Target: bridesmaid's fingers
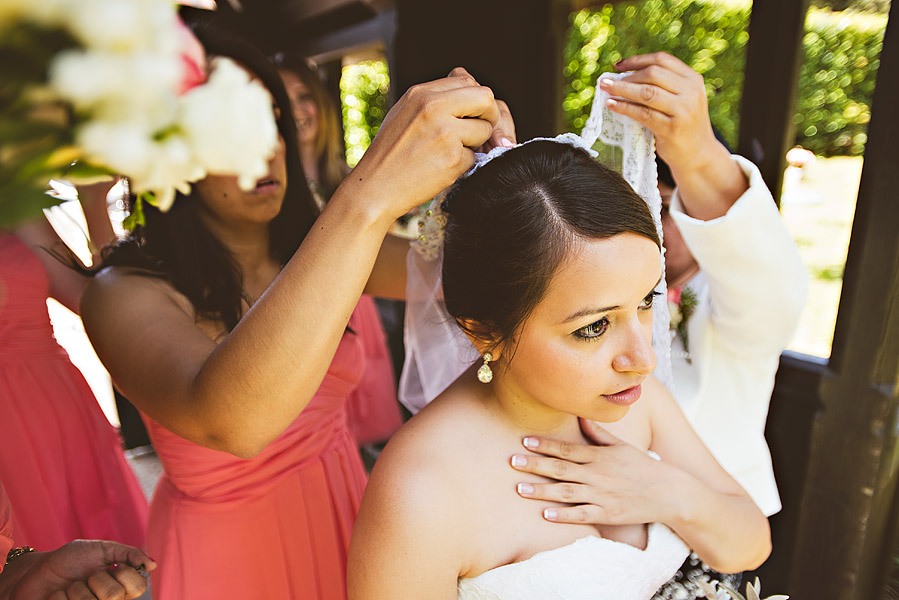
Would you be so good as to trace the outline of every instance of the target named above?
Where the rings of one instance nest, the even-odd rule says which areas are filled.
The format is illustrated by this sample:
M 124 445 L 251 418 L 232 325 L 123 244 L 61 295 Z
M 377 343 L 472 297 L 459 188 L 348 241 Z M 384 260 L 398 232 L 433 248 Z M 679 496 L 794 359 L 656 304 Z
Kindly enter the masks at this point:
M 653 53 L 638 55 L 626 58 L 616 63 L 615 67 L 621 71 L 637 70 L 642 69 L 651 65 L 658 65 L 681 75 L 688 76 L 693 70 L 683 62 L 675 57 L 665 52 L 657 52 Z
M 122 585 L 116 579 L 113 575 L 106 571 L 101 571 L 91 575 L 87 581 L 87 586 L 94 597 L 100 600 L 126 600 L 125 591 Z
M 117 542 L 105 541 L 98 542 L 92 541 L 87 541 L 86 544 L 100 544 L 104 563 L 111 565 L 116 564 L 128 566 L 148 572 L 150 572 L 157 568 L 157 563 L 144 552 L 138 548 L 121 544 Z
M 543 455 L 550 456 L 581 464 L 592 461 L 595 457 L 595 449 L 586 445 L 533 436 L 524 437 L 522 442 L 525 447 L 532 451 Z
M 591 503 L 590 493 L 591 488 L 585 485 L 569 483 L 541 484 L 522 482 L 517 485 L 517 493 L 524 498 L 564 503 L 573 504 Z
M 683 90 L 689 83 L 689 79 L 667 68 L 656 65 L 650 65 L 650 66 L 634 71 L 628 73 L 620 80 L 636 83 L 651 84 L 659 87 L 673 94 L 677 94 Z
M 611 111 L 631 118 L 654 132 L 658 132 L 665 131 L 672 126 L 672 117 L 661 112 L 648 107 L 644 105 L 628 101 L 622 100 L 608 99 L 607 105 Z
M 147 581 L 143 575 L 133 568 L 127 565 L 119 565 L 109 570 L 111 575 L 123 589 L 126 599 L 130 599 L 139 597 L 146 591 L 147 585 Z
M 513 147 L 517 144 L 514 121 L 507 103 L 501 100 L 495 100 L 499 111 L 499 120 L 492 132 L 490 137 L 483 145 L 476 149 L 477 152 L 487 153 L 494 148 L 499 147 Z
M 599 80 L 600 88 L 611 95 L 637 104 L 641 104 L 667 115 L 672 115 L 679 100 L 677 96 L 656 85 L 640 83 L 624 80 L 615 81 L 609 78 Z
M 76 581 L 71 583 L 66 590 L 66 600 L 97 600 L 96 596 L 92 593 L 86 584 L 82 581 Z

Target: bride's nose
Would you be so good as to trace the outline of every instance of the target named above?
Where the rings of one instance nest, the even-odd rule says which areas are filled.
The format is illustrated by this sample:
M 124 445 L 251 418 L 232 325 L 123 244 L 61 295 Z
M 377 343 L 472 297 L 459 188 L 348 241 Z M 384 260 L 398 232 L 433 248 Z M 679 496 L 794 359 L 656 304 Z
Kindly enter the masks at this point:
M 633 322 L 618 328 L 621 336 L 620 345 L 617 353 L 612 362 L 613 369 L 622 373 L 632 372 L 647 375 L 654 371 L 657 363 L 656 356 L 651 344 L 651 332 L 636 318 Z

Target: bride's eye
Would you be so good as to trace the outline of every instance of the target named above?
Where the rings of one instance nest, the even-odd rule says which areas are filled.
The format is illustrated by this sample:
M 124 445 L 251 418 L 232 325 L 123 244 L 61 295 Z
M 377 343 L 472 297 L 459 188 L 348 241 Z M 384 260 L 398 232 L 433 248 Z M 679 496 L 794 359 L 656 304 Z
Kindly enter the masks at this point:
M 573 335 L 574 335 L 578 338 L 586 340 L 593 340 L 603 335 L 609 326 L 609 320 L 604 317 L 590 324 L 575 331 Z
M 653 303 L 655 297 L 661 295 L 661 293 L 654 290 L 647 295 L 640 304 L 638 308 L 640 310 L 651 310 Z

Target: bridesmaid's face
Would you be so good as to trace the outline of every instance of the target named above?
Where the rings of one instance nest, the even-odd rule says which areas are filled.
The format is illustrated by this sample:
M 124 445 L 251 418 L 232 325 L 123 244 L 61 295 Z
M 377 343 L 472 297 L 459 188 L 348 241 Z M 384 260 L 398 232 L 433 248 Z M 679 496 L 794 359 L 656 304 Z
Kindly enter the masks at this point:
M 231 225 L 251 224 L 267 224 L 280 213 L 287 183 L 284 142 L 279 138 L 279 142 L 276 153 L 269 162 L 269 173 L 258 181 L 253 189 L 247 190 L 240 189 L 236 176 L 226 175 L 210 175 L 194 184 L 196 193 L 203 207 L 203 213 L 206 218 Z
M 551 279 L 546 294 L 525 323 L 516 339 L 499 352 L 497 382 L 521 401 L 546 411 L 559 411 L 602 422 L 613 422 L 623 417 L 641 394 L 640 384 L 656 367 L 656 358 L 651 346 L 652 328 L 652 299 L 661 275 L 660 251 L 653 241 L 633 233 L 623 233 L 604 240 L 579 240 L 574 242 L 570 254 Z

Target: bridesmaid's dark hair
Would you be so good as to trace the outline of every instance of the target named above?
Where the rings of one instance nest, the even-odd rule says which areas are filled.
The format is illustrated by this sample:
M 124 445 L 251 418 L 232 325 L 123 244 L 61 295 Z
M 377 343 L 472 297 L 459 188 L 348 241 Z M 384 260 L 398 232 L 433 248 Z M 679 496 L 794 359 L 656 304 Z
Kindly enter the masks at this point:
M 154 207 L 144 204 L 145 225 L 137 227 L 124 239 L 104 250 L 102 264 L 95 272 L 107 266 L 122 266 L 140 269 L 148 275 L 164 278 L 189 299 L 200 317 L 223 322 L 230 332 L 241 318 L 242 274 L 232 254 L 206 227 L 199 215 L 199 200 L 191 195 L 178 194 L 172 208 L 165 214 Z M 270 224 L 272 256 L 283 264 L 291 258 L 310 229 L 319 212 L 308 189 L 299 157 L 296 129 L 288 97 L 277 71 L 262 53 L 248 43 L 233 35 L 209 26 L 198 26 L 194 31 L 210 56 L 223 56 L 231 58 L 254 74 L 270 92 L 280 113 L 277 119 L 277 126 L 285 147 L 287 183 L 281 210 Z
M 603 239 L 627 232 L 640 234 L 660 246 L 655 224 L 647 205 L 622 177 L 594 160 L 583 150 L 567 144 L 548 141 L 536 141 L 506 152 L 458 183 L 449 194 L 444 206 L 447 216 L 444 245 L 443 286 L 447 309 L 467 333 L 492 345 L 510 341 L 545 294 L 549 281 L 577 238 Z

